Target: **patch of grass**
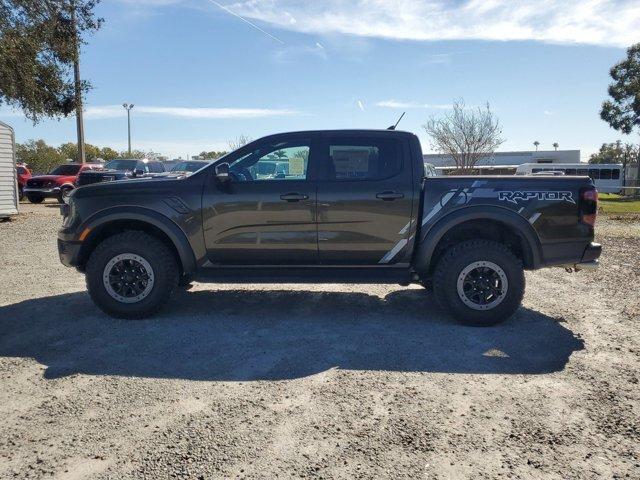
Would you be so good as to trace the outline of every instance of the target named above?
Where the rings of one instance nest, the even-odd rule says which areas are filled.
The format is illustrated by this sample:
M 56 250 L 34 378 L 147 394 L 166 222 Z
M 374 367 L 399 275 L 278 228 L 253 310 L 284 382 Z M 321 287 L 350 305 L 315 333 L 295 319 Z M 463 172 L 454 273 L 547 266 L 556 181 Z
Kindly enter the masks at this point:
M 640 214 L 640 198 L 635 197 L 626 197 L 615 194 L 607 193 L 601 193 L 599 196 L 599 203 L 601 212 L 608 214 Z

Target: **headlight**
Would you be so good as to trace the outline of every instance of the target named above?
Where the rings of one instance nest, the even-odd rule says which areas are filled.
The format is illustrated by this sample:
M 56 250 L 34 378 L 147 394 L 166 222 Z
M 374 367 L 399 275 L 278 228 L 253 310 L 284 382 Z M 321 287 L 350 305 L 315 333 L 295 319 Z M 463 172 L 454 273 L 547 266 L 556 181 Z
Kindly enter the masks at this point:
M 63 218 L 63 227 L 68 227 L 72 225 L 75 219 L 76 213 L 75 202 L 71 196 L 64 200 L 66 201 L 60 207 L 60 211 Z

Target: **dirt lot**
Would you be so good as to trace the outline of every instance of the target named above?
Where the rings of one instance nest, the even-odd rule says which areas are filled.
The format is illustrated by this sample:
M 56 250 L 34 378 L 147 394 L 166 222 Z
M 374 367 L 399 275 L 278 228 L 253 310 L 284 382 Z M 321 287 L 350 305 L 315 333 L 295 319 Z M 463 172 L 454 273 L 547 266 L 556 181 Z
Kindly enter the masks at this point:
M 640 478 L 640 220 L 599 220 L 599 239 L 606 247 L 600 271 L 569 274 L 557 268 L 527 274 L 525 305 L 507 324 L 485 330 L 454 325 L 437 311 L 430 295 L 421 289 L 392 286 L 280 286 L 196 285 L 192 290 L 181 292 L 157 319 L 133 322 L 113 320 L 98 312 L 85 293 L 83 275 L 59 265 L 54 237 L 60 221 L 57 208 L 47 205 L 23 207 L 24 214 L 0 227 L 0 478 L 58 478 L 62 479 L 181 478 Z

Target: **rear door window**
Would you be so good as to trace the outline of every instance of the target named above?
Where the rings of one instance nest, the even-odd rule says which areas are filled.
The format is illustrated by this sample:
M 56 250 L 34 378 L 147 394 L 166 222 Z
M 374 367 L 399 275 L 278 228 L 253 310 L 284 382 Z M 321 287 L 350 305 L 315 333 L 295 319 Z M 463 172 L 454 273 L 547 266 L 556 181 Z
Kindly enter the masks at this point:
M 151 162 L 147 165 L 149 165 L 149 169 L 151 173 L 161 173 L 165 171 L 163 165 L 159 162 Z
M 391 139 L 359 138 L 337 138 L 328 138 L 328 161 L 327 176 L 329 180 L 345 181 L 356 180 L 379 180 L 392 177 L 401 172 L 402 166 L 402 156 L 401 147 L 398 141 Z

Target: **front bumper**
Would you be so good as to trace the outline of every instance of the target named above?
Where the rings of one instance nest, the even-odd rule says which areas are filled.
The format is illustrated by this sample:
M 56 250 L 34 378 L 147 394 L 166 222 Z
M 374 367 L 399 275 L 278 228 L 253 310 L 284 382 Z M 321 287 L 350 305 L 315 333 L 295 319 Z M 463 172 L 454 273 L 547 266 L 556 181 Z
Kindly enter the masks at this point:
M 76 267 L 80 266 L 80 254 L 82 245 L 82 241 L 72 240 L 73 236 L 65 233 L 59 232 L 57 242 L 59 257 L 62 264 L 68 267 Z
M 25 186 L 23 190 L 24 195 L 29 196 L 29 195 L 47 198 L 57 198 L 60 193 L 60 187 L 44 188 L 46 187 L 31 187 Z

